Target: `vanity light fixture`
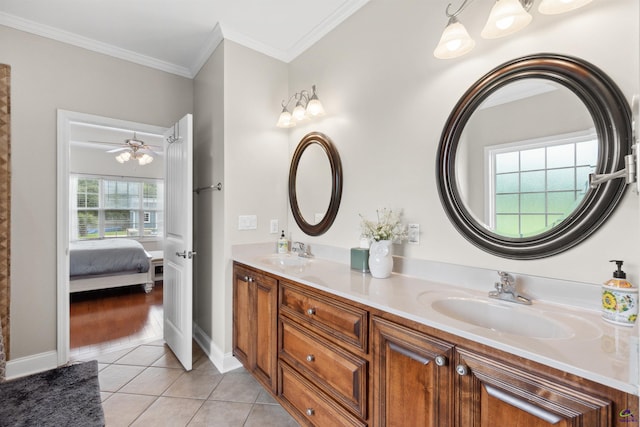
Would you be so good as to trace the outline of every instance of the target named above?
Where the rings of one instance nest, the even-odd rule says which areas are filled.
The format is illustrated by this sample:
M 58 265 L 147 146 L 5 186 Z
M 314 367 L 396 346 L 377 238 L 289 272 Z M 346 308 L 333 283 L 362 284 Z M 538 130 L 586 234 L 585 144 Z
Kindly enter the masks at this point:
M 486 39 L 500 38 L 514 33 L 524 28 L 532 21 L 532 17 L 528 12 L 533 4 L 533 0 L 497 0 L 492 9 L 486 24 L 481 33 L 481 36 Z
M 529 10 L 533 7 L 534 0 L 496 0 L 481 34 L 482 38 L 489 39 L 500 38 L 514 33 L 524 28 L 533 20 Z M 464 0 L 460 7 L 454 13 L 450 12 L 451 3 L 447 7 L 445 14 L 449 19 L 448 23 L 434 52 L 435 58 L 446 59 L 462 56 L 472 50 L 476 42 L 470 37 L 466 29 L 459 21 L 457 17 L 473 0 Z M 541 14 L 557 14 L 567 12 L 584 6 L 593 0 L 542 0 L 538 9 Z
M 305 90 L 296 93 L 289 98 L 288 101 L 282 101 L 282 111 L 276 125 L 281 128 L 290 128 L 296 125 L 297 122 L 305 121 L 310 118 L 323 116 L 325 114 L 325 110 L 316 93 L 316 86 L 312 84 L 312 92 Z M 295 106 L 292 112 L 289 112 L 288 107 L 293 100 L 297 100 Z

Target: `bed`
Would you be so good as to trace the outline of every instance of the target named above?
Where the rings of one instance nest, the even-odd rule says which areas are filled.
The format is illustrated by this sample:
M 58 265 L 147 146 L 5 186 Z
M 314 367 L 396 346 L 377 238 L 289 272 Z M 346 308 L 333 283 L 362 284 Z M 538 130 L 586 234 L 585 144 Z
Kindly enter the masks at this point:
M 129 239 L 103 239 L 70 242 L 70 293 L 134 285 L 142 285 L 146 293 L 151 291 L 154 285 L 152 275 L 151 256 L 138 241 Z

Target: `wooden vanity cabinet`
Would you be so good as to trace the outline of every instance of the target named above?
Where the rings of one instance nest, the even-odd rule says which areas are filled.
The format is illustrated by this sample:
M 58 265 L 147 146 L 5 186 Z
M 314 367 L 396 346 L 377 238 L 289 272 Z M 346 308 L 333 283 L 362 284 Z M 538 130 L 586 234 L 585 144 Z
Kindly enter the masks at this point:
M 335 425 L 346 426 L 367 426 L 369 407 L 368 313 L 365 309 L 324 293 L 286 281 L 281 279 L 279 286 L 280 290 L 279 321 L 279 354 L 280 364 L 279 395 L 284 405 L 303 424 L 319 426 Z
M 233 353 L 251 373 L 271 391 L 279 402 L 303 425 L 315 426 L 486 427 L 502 426 L 517 427 L 622 427 L 637 424 L 638 397 L 594 382 L 419 323 L 408 319 L 238 264 L 234 264 Z
M 381 318 L 373 317 L 372 323 L 374 410 L 373 422 L 375 426 L 416 426 L 433 427 L 450 425 L 453 405 L 452 377 L 450 365 L 453 354 L 453 345 L 417 331 Z
M 277 313 L 278 283 L 277 279 L 260 271 L 238 264 L 234 264 L 233 305 L 233 354 L 243 365 L 250 372 L 263 384 L 275 394 L 277 390 Z
M 456 350 L 455 367 L 456 371 L 455 380 L 456 398 L 455 425 L 474 427 L 492 427 L 498 425 L 537 427 L 549 426 L 568 427 L 579 427 L 614 426 L 616 421 L 613 402 L 603 392 L 602 397 L 582 391 L 575 385 L 564 381 L 559 377 L 550 377 L 548 373 L 530 366 L 525 367 L 513 365 L 506 360 L 482 354 L 459 346 Z
M 637 397 L 531 361 L 386 313 L 373 311 L 372 315 L 373 355 L 373 426 L 388 426 L 493 427 L 498 426 L 523 427 L 621 427 L 628 424 L 620 413 L 627 409 L 633 410 L 639 406 Z

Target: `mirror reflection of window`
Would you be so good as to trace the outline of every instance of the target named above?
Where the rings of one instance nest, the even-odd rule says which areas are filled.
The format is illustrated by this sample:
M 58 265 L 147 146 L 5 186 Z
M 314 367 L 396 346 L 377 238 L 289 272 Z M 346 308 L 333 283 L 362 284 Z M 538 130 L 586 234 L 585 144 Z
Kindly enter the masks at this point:
M 458 188 L 468 210 L 488 231 L 509 238 L 518 238 L 534 236 L 549 230 L 569 216 L 579 205 L 588 190 L 588 173 L 595 171 L 598 159 L 598 141 L 592 117 L 582 100 L 568 88 L 551 80 L 540 78 L 531 78 L 512 82 L 497 89 L 481 103 L 469 118 L 460 137 L 456 155 L 456 179 Z
M 493 232 L 503 236 L 514 237 L 528 237 L 542 233 L 560 223 L 577 208 L 588 190 L 588 175 L 595 171 L 598 157 L 598 142 L 594 130 L 584 132 L 554 136 L 536 141 L 525 141 L 486 147 L 485 152 L 485 161 L 490 179 L 485 181 L 491 186 L 485 190 L 488 214 L 485 222 Z

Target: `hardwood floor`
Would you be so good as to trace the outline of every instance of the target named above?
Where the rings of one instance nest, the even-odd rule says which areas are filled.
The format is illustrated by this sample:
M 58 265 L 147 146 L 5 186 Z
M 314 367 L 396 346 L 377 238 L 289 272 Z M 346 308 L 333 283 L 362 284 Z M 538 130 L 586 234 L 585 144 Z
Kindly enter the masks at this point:
M 79 359 L 87 356 L 130 347 L 153 341 L 162 338 L 163 310 L 163 293 L 162 282 L 156 282 L 154 289 L 147 295 L 140 286 L 135 286 L 79 293 L 70 295 L 70 353 L 71 359 Z

